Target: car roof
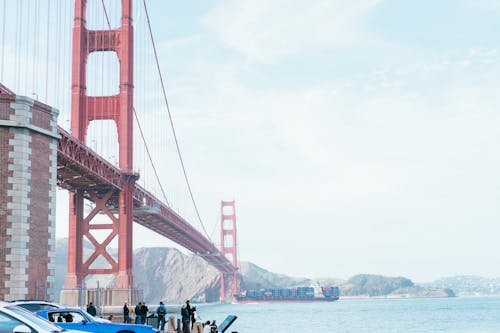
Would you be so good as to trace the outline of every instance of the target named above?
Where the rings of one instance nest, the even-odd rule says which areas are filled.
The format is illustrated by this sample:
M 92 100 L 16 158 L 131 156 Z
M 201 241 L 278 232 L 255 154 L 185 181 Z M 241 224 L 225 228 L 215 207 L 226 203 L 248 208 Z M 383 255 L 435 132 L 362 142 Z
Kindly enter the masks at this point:
M 62 306 L 57 303 L 52 302 L 43 300 L 16 300 L 14 301 L 10 301 L 11 304 L 17 305 L 22 304 L 22 305 L 29 304 L 33 304 L 50 305 L 55 307 L 59 307 Z
M 75 307 L 60 307 L 58 308 L 46 309 L 38 311 L 37 312 L 37 313 L 48 312 L 56 312 L 79 311 L 83 311 L 82 309 Z
M 13 305 L 11 303 L 3 301 L 0 301 L 0 307 L 6 307 L 4 306 Z

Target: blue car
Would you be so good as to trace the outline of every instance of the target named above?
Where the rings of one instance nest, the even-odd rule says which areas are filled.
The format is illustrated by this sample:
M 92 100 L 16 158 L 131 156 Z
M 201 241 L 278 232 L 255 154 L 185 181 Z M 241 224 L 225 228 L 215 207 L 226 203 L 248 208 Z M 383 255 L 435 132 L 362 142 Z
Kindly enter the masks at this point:
M 91 315 L 85 311 L 78 308 L 56 308 L 53 309 L 37 311 L 36 314 L 54 323 L 63 328 L 97 333 L 159 333 L 159 330 L 150 326 L 133 324 L 107 323 L 99 322 Z

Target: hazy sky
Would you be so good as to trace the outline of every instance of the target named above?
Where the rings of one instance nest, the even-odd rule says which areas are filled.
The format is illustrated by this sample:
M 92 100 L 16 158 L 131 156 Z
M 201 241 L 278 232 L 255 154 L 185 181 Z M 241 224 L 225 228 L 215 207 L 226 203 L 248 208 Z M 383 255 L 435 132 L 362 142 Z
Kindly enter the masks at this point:
M 172 113 L 195 196 L 207 229 L 218 239 L 219 200 L 236 200 L 238 230 L 239 258 L 275 272 L 297 276 L 347 278 L 359 272 L 407 277 L 419 282 L 446 276 L 464 274 L 500 277 L 500 109 L 500 1 L 490 0 L 393 1 L 375 0 L 305 0 L 207 1 L 150 1 L 151 18 Z M 169 199 L 198 228 L 185 188 L 166 184 Z M 134 236 L 135 247 L 172 245 L 163 239 L 137 226 Z M 67 236 L 64 194 L 59 190 L 58 237 Z M 165 150 L 174 151 L 159 144 L 152 149 L 159 160 Z M 167 122 L 155 125 L 169 130 Z
M 184 152 L 203 215 L 208 222 L 215 223 L 219 199 L 236 199 L 240 257 L 276 272 L 304 276 L 348 277 L 361 272 L 405 276 L 420 281 L 458 274 L 475 274 L 492 277 L 500 277 L 500 155 L 498 151 L 500 140 L 500 2 L 471 0 L 429 1 L 316 1 L 242 0 L 182 3 L 164 2 L 152 17 L 174 114 L 179 127 Z

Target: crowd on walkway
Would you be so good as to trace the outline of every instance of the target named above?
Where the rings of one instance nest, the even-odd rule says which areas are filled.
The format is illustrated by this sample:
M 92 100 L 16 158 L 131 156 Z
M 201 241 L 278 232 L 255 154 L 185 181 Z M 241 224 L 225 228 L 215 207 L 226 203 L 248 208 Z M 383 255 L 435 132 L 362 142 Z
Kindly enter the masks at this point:
M 157 324 L 157 328 L 164 332 L 166 323 L 167 314 L 171 316 L 175 314 L 171 313 L 168 313 L 167 309 L 163 302 L 159 302 L 159 304 L 155 311 L 148 317 L 149 309 L 145 302 L 140 302 L 133 308 L 130 307 L 126 301 L 123 307 L 123 323 L 132 323 L 132 313 L 135 317 L 134 324 L 148 324 L 148 318 L 155 317 L 158 319 Z M 182 333 L 209 333 L 216 332 L 217 328 L 216 321 L 206 321 L 202 322 L 195 306 L 191 306 L 189 300 L 187 300 L 181 307 L 181 312 L 180 310 Z M 95 315 L 95 306 L 92 310 L 93 305 L 91 302 L 87 308 L 88 313 Z

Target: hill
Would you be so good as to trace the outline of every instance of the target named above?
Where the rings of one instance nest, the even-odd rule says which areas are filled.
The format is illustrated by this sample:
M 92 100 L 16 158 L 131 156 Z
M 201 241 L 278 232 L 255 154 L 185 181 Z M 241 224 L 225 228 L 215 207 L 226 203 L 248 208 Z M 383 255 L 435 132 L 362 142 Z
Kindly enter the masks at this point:
M 438 288 L 446 288 L 453 289 L 456 294 L 462 296 L 487 296 L 500 295 L 500 278 L 486 278 L 477 276 L 461 275 L 462 276 L 446 277 L 426 284 L 423 286 L 430 286 Z
M 349 279 L 344 283 L 340 283 L 339 287 L 343 296 L 358 296 L 381 297 L 389 297 L 393 298 L 404 297 L 454 297 L 455 295 L 451 289 L 447 288 L 441 288 L 433 286 L 425 286 L 416 285 L 409 279 L 402 277 L 387 277 L 378 275 L 360 274 Z
M 213 302 L 218 301 L 220 286 L 220 275 L 214 267 L 210 266 L 200 257 L 193 255 L 186 255 L 174 248 L 141 248 L 134 251 L 133 267 L 136 285 L 143 293 L 141 298 L 150 303 L 156 303 L 162 300 L 171 303 L 179 303 L 188 298 L 198 302 Z M 378 275 L 360 274 L 346 280 L 331 278 L 312 279 L 300 277 L 291 277 L 281 274 L 273 273 L 249 262 L 241 262 L 241 289 L 282 288 L 311 285 L 317 283 L 324 285 L 339 285 L 341 296 L 354 297 L 444 297 L 454 296 L 453 292 L 448 286 L 426 285 L 417 285 L 407 278 L 401 277 L 386 277 Z M 61 239 L 56 242 L 56 283 L 55 287 L 58 291 L 62 288 L 67 269 L 67 240 Z M 114 282 L 112 276 L 94 276 L 86 280 L 87 288 L 94 288 L 98 283 L 100 287 L 111 287 Z M 91 244 L 84 244 L 84 253 L 90 251 Z

